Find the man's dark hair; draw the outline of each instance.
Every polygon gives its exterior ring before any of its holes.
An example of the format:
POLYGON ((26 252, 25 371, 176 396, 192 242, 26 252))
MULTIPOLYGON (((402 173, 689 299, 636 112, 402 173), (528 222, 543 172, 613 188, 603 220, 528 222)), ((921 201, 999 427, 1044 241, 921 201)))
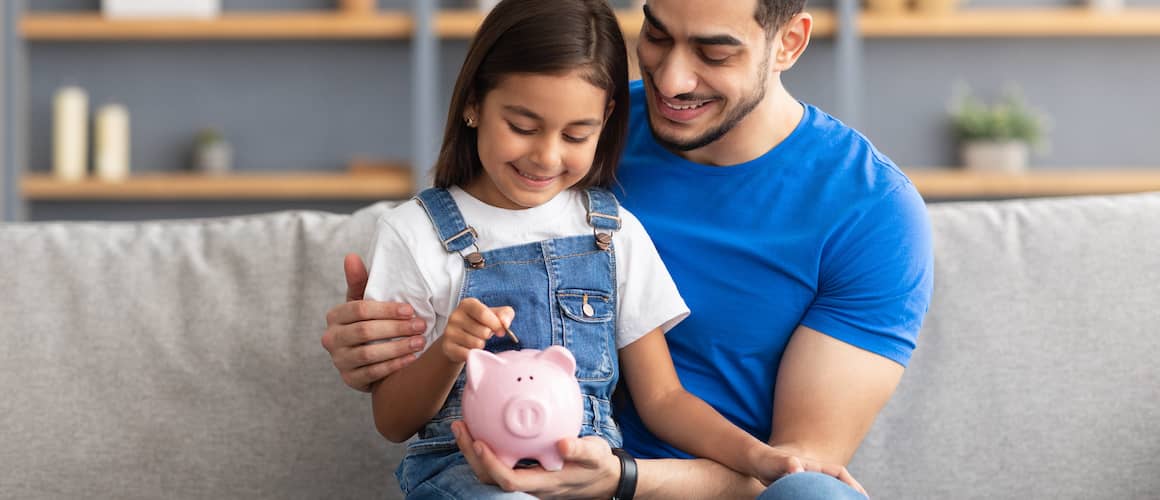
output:
POLYGON ((758 0, 755 15, 756 20, 765 30, 768 36, 773 37, 780 28, 794 16, 802 12, 806 4, 806 0, 758 0))

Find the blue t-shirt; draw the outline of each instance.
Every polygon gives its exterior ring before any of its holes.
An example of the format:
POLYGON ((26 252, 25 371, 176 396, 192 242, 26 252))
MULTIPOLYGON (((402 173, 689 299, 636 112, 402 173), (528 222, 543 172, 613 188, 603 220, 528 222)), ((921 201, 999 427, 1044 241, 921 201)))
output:
MULTIPOLYGON (((783 142, 756 160, 735 166, 715 167, 691 162, 661 147, 649 129, 643 85, 632 83, 629 137, 618 173, 618 198, 644 224, 692 313, 666 335, 678 376, 687 390, 706 401, 735 424, 765 442, 770 437, 775 379, 783 352, 794 329, 800 324, 906 366, 930 300, 933 279, 931 234, 924 201, 904 174, 863 136, 814 106, 806 105, 802 120, 783 142)), ((690 457, 649 433, 632 405, 620 404, 616 410, 627 450, 641 458, 690 457)))

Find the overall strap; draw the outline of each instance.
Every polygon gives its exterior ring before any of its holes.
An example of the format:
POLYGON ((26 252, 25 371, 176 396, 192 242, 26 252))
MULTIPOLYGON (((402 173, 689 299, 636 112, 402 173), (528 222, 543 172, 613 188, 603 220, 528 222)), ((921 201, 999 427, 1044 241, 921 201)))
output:
POLYGON ((466 224, 457 205, 448 191, 441 188, 430 188, 420 192, 416 199, 426 212, 431 222, 435 228, 444 247, 449 252, 458 252, 475 244, 478 235, 474 229, 466 224))
POLYGON ((587 222, 596 230, 602 230, 615 231, 621 229, 621 220, 618 215, 618 202, 611 192, 603 188, 594 187, 586 189, 587 209, 587 222))
POLYGON ((587 212, 587 221, 593 228, 595 243, 600 250, 608 251, 612 243, 611 232, 621 229, 621 220, 618 215, 618 203, 614 195, 606 189, 593 187, 586 189, 587 212))

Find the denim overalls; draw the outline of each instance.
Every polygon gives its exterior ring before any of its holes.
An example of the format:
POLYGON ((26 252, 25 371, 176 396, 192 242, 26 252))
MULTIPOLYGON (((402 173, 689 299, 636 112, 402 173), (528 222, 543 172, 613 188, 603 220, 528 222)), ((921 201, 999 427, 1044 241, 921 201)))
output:
MULTIPOLYGON (((620 229, 617 200, 609 191, 597 188, 586 189, 587 219, 594 233, 502 248, 480 253, 475 244, 476 232, 467 224, 450 194, 442 188, 424 190, 417 198, 437 231, 446 251, 462 254, 465 276, 459 299, 474 297, 489 306, 512 306, 516 313, 511 328, 520 338, 519 348, 543 349, 551 345, 564 345, 575 355, 585 414, 580 435, 598 435, 615 447, 621 446, 621 434, 612 419, 610 400, 620 374, 615 340, 616 292, 615 262, 610 232, 620 229)), ((395 474, 407 495, 426 496, 415 489, 438 474, 458 469, 456 482, 470 481, 470 485, 439 484, 438 492, 477 485, 454 441, 449 425, 462 417, 461 399, 465 376, 461 372, 440 412, 419 431, 417 438, 408 443, 407 453, 395 474)), ((493 353, 518 347, 507 337, 492 337, 484 347, 493 353)), ((455 495, 478 496, 487 492, 472 489, 455 491, 455 495)), ((451 478, 434 478, 431 482, 443 483, 451 478)))

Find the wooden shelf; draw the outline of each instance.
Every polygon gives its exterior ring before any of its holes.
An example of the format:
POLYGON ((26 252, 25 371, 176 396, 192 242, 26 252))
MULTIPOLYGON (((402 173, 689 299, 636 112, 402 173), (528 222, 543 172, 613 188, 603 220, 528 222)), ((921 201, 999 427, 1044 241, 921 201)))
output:
MULTIPOLYGON (((460 39, 472 38, 486 15, 476 10, 443 10, 437 16, 435 22, 435 31, 441 38, 460 39)), ((622 10, 617 13, 621 28, 627 37, 636 38, 644 21, 643 13, 637 10, 622 10)), ((828 10, 810 10, 815 19, 814 36, 827 36, 832 35, 835 29, 835 21, 833 13, 828 10)))
POLYGON ((42 13, 25 15, 20 22, 20 31, 27 40, 42 41, 183 40, 340 39, 402 39, 410 37, 414 28, 411 16, 405 13, 384 11, 373 15, 346 15, 335 12, 319 11, 315 12, 231 12, 210 20, 175 19, 107 20, 99 13, 42 13))
POLYGON ((913 168, 905 172, 925 199, 978 198, 1006 198, 1051 196, 1113 194, 1160 191, 1160 168, 1095 168, 1073 169, 1033 169, 1023 174, 1013 174, 970 172, 959 169, 945 168, 913 168))
POLYGON ((1160 8, 1130 8, 1118 13, 1098 13, 1082 7, 1065 8, 966 8, 946 14, 918 14, 886 15, 863 13, 858 22, 862 36, 869 37, 1070 37, 1084 36, 1097 37, 1160 36, 1160 8))
POLYGON ((25 198, 31 201, 67 201, 98 200, 104 201, 153 200, 274 200, 278 199, 313 200, 367 200, 404 199, 413 195, 413 183, 410 174, 336 174, 305 172, 290 173, 270 173, 234 174, 218 176, 190 174, 145 174, 131 177, 123 182, 105 182, 90 178, 76 182, 59 181, 47 174, 28 174, 23 178, 21 187, 25 198))
MULTIPOLYGON (((404 11, 382 11, 373 15, 346 15, 335 12, 229 12, 218 18, 205 20, 177 19, 108 20, 96 12, 75 13, 38 13, 25 15, 20 21, 20 30, 24 38, 31 41, 106 41, 129 40, 263 40, 286 39, 407 39, 414 33, 414 23, 410 14, 404 11)), ((434 21, 435 36, 450 39, 468 39, 474 36, 486 13, 477 10, 440 10, 434 21)), ((618 15, 622 29, 627 36, 636 37, 643 22, 643 14, 636 11, 620 11, 618 15)), ((814 34, 818 36, 832 35, 835 26, 833 13, 823 10, 814 12, 815 22, 814 34)))

